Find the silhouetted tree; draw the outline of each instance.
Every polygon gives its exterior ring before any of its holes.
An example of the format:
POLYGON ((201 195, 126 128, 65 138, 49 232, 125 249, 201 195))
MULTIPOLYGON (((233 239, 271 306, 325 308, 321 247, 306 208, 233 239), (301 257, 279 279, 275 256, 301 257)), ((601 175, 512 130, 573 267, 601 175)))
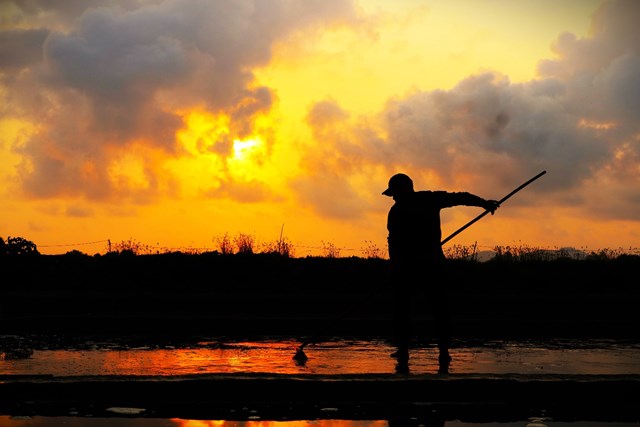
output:
POLYGON ((32 242, 28 240, 21 237, 12 237, 8 236, 6 243, 1 237, 0 240, 0 255, 40 255, 36 245, 32 242))

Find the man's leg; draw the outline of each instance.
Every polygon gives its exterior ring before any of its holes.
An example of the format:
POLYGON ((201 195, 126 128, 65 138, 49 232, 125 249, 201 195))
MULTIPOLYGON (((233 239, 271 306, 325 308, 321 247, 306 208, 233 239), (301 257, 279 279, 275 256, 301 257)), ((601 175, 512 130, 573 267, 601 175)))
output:
POLYGON ((446 296, 439 296, 434 305, 434 319, 437 342, 441 358, 448 358, 450 361, 449 351, 452 341, 451 322, 448 303, 446 296))
POLYGON ((394 294, 393 321, 392 330, 393 328, 393 343, 398 349, 393 356, 408 357, 409 345, 412 332, 412 316, 413 294, 411 281, 413 278, 407 264, 403 263, 396 263, 394 266, 394 283, 392 283, 394 294))
POLYGON ((431 295, 434 324, 439 354, 438 358, 439 366, 438 373, 448 373, 450 363, 452 359, 449 352, 451 346, 452 340, 451 320, 450 316, 448 296, 445 290, 440 289, 431 295))
POLYGON ((395 291, 395 302, 393 318, 393 338, 394 344, 400 350, 408 351, 409 343, 411 335, 412 303, 411 293, 409 291, 405 286, 397 285, 395 291))

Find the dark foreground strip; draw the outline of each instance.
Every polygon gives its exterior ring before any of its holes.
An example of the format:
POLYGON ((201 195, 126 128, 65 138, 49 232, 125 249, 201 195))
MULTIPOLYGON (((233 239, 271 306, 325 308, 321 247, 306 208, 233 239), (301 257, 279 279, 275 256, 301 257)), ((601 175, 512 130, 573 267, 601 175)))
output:
POLYGON ((473 374, 435 375, 310 375, 226 374, 170 377, 110 376, 94 377, 0 376, 0 414, 16 416, 66 416, 170 418, 224 420, 286 420, 333 419, 362 420, 423 419, 436 417, 474 422, 494 422, 515 421, 543 415, 558 420, 639 421, 640 375, 593 376, 589 375, 477 375, 473 374))

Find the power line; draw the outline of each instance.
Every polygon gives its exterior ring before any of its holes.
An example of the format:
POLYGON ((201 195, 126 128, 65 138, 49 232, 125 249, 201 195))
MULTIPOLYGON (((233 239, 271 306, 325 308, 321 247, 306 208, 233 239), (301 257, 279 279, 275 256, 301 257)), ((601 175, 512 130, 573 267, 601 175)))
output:
POLYGON ((63 244, 40 245, 36 245, 39 247, 62 247, 77 246, 81 246, 94 244, 101 243, 105 243, 109 241, 109 239, 105 239, 105 240, 94 241, 90 242, 77 243, 63 244))

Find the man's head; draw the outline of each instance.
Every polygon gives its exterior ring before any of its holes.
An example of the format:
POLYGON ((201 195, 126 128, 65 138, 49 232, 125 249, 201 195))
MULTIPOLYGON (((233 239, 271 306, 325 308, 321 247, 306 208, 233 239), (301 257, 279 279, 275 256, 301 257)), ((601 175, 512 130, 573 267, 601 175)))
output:
POLYGON ((392 197, 405 193, 414 192, 413 183, 410 177, 402 173, 398 173, 391 177, 388 184, 388 188, 381 194, 392 197))

